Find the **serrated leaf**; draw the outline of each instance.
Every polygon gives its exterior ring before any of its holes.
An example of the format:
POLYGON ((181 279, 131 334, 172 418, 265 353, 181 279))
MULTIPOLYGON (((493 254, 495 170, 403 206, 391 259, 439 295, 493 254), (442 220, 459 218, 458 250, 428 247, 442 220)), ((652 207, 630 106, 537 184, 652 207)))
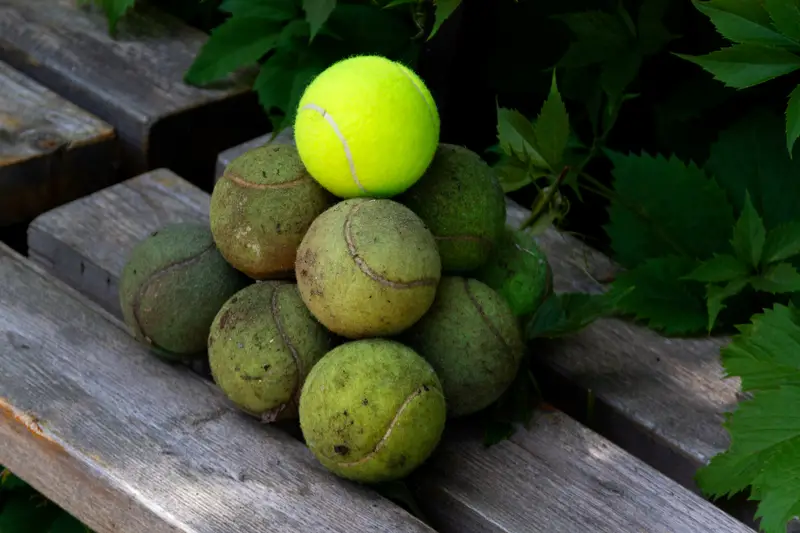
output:
POLYGON ((707 310, 704 296, 703 285, 697 282, 680 280, 698 265, 695 261, 682 257, 671 256, 647 260, 637 267, 621 273, 613 283, 613 290, 620 291, 634 289, 617 303, 618 310, 646 322, 651 328, 659 330, 667 334, 681 334, 698 333, 705 330, 707 323, 707 310))
POLYGON ((800 84, 791 93, 788 101, 786 113, 786 133, 787 149, 790 155, 792 154, 795 142, 800 136, 800 84))
POLYGON ((435 0, 435 16, 434 23, 429 36, 428 39, 430 39, 437 33, 441 26, 455 11, 460 5, 462 0, 435 0))
POLYGON ((787 293, 800 291, 800 273, 791 264, 783 262, 771 265, 759 276, 751 279, 751 285, 757 290, 772 293, 787 293))
POLYGON ((221 79, 239 68, 253 64, 268 52, 274 48, 280 38, 282 25, 262 18, 240 17, 232 17, 212 31, 210 38, 201 49, 185 76, 186 81, 192 84, 201 85, 221 79))
POLYGON ((617 16, 597 10, 569 13, 556 17, 565 22, 574 35, 575 39, 559 62, 558 66, 569 67, 581 67, 604 62, 615 57, 631 47, 633 37, 622 20, 617 16))
POLYGON ((730 250, 729 238, 734 222, 732 209, 723 190, 693 163, 688 166, 675 157, 666 160, 663 156, 635 155, 624 155, 608 152, 613 165, 613 187, 616 194, 609 209, 610 221, 606 227, 616 259, 629 268, 635 266, 650 258, 658 258, 667 255, 681 255, 702 260, 709 258, 715 253, 726 253, 730 250))
POLYGON ((718 80, 730 87, 740 89, 751 87, 797 70, 800 66, 800 57, 784 49, 751 44, 737 44, 702 56, 676 55, 700 66, 710 73, 718 80))
POLYGON ((498 121, 498 140, 501 148, 507 155, 518 158, 523 161, 531 161, 537 168, 548 169, 547 163, 540 154, 533 126, 529 120, 516 110, 497 107, 498 121))
POLYGON ((310 26, 310 38, 313 39, 328 19, 335 8, 337 4, 337 0, 303 0, 302 4, 304 12, 306 13, 306 19, 310 26))
POLYGON ((775 27, 780 32, 787 37, 796 41, 800 41, 800 0, 764 0, 764 6, 768 12, 775 27))
POLYGON ((221 11, 226 12, 238 17, 255 17, 268 19, 278 22, 291 20, 299 14, 294 0, 226 0, 217 8, 221 11))
POLYGON ((750 194, 754 206, 763 219, 765 225, 768 230, 797 219, 797 207, 800 203, 800 158, 790 159, 785 147, 784 119, 778 115, 759 111, 746 115, 720 134, 719 138, 711 147, 709 159, 705 165, 715 179, 728 193, 728 197, 737 212, 742 212, 746 192, 750 194))
MULTIPOLYGON (((712 0, 704 1, 692 0, 695 7, 709 18, 721 35, 732 42, 768 46, 797 48, 798 44, 780 33, 768 24, 763 24, 759 22, 764 20, 765 13, 755 13, 760 8, 755 6, 750 8, 751 12, 746 14, 755 17, 752 19, 742 14, 735 6, 742 3, 728 0, 712 0), (730 10, 732 5, 734 10, 730 10)), ((758 4, 756 1, 751 4, 758 4)))
POLYGON ((618 99, 624 92, 627 87, 637 78, 642 61, 642 56, 638 50, 632 50, 621 53, 616 57, 605 62, 602 67, 600 78, 600 83, 606 94, 610 96, 609 100, 614 101, 618 99))
POLYGON ((736 279, 723 286, 708 285, 706 294, 707 298, 708 320, 707 331, 710 333, 713 329, 719 314, 726 306, 723 301, 741 292, 747 285, 749 279, 736 279))
POLYGON ((539 152, 548 164, 550 169, 555 172, 559 170, 569 138, 570 130, 569 120, 566 108, 559 92, 554 71, 549 95, 543 106, 534 126, 534 133, 539 152))
POLYGON ((634 289, 628 288, 621 291, 617 290, 610 290, 600 294, 578 293, 551 293, 539 307, 524 329, 528 339, 541 338, 556 338, 575 333, 579 331, 598 319, 613 315, 617 309, 618 303, 634 289))
POLYGON ((735 252, 740 260, 751 265, 753 268, 757 268, 760 263, 766 236, 766 230, 762 221, 752 203, 749 193, 745 193, 745 198, 744 207, 742 212, 734 227, 733 236, 731 243, 735 252))
POLYGON ((796 255, 800 254, 800 221, 793 221, 777 227, 767 233, 763 253, 763 263, 767 264, 787 259, 796 255))
POLYGON ((750 273, 750 267, 741 261, 736 257, 726 254, 721 254, 703 262, 694 270, 684 277, 684 279, 710 283, 715 283, 726 282, 742 278, 746 278, 750 273))
POLYGON ((289 111, 288 107, 297 63, 296 55, 283 49, 279 49, 264 62, 257 77, 253 87, 257 94, 259 102, 270 117, 275 110, 285 113, 289 111))
MULTIPOLYGON (((530 174, 526 165, 521 161, 513 157, 505 156, 492 167, 505 194, 518 190, 532 183, 532 178, 537 177, 530 174)), ((542 172, 539 177, 547 174, 542 172)))

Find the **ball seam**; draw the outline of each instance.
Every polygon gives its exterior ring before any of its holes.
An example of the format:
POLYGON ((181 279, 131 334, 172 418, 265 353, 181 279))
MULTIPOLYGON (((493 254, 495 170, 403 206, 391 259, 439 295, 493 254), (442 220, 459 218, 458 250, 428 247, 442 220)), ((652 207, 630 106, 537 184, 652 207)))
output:
POLYGON ((398 289, 405 289, 423 286, 433 286, 439 281, 434 278, 424 278, 417 280, 406 282, 401 282, 390 280, 380 275, 374 271, 358 253, 351 227, 353 217, 360 209, 363 206, 376 201, 373 199, 354 205, 346 216, 343 231, 349 254, 353 261, 363 273, 373 280, 383 285, 398 289))
POLYGON ((491 321, 470 289, 468 278, 462 278, 464 283, 464 288, 466 293, 484 322, 497 339, 502 343, 508 353, 511 353, 511 348, 495 325, 491 321))
POLYGON ((181 267, 189 265, 199 260, 207 253, 215 248, 215 243, 212 241, 208 246, 197 254, 189 258, 169 263, 163 268, 153 273, 144 280, 135 295, 133 303, 133 314, 134 322, 139 331, 149 344, 162 349, 169 351, 153 342, 151 338, 146 334, 142 325, 140 314, 141 301, 145 291, 153 281, 181 267))
MULTIPOLYGON (((273 289, 270 305, 271 313, 277 329, 284 344, 288 349, 294 361, 297 373, 297 381, 294 393, 289 401, 294 401, 299 405, 300 386, 304 367, 297 351, 285 330, 279 317, 279 313, 277 297, 282 286, 278 286, 273 289)), ((264 421, 272 422, 278 415, 282 411, 287 407, 289 402, 287 402, 270 411, 275 411, 269 415, 272 418, 264 421)))
POLYGON ((398 423, 403 412, 406 410, 413 400, 419 397, 425 392, 435 392, 439 393, 439 391, 424 384, 418 388, 407 397, 400 406, 393 418, 390 422, 385 433, 375 446, 373 450, 363 457, 357 460, 349 462, 335 462, 338 467, 348 468, 360 465, 370 460, 384 447, 395 427, 398 423))
POLYGON ((370 194, 368 190, 362 185, 358 178, 352 152, 348 142, 338 125, 330 113, 319 105, 312 103, 308 103, 303 106, 302 110, 311 110, 319 113, 322 117, 330 126, 342 145, 352 178, 359 190, 365 194, 370 194))
POLYGON ((248 188, 260 190, 291 188, 300 183, 311 180, 310 176, 303 176, 284 182, 273 184, 261 184, 249 181, 245 179, 238 174, 230 171, 224 173, 223 177, 244 188, 248 188))

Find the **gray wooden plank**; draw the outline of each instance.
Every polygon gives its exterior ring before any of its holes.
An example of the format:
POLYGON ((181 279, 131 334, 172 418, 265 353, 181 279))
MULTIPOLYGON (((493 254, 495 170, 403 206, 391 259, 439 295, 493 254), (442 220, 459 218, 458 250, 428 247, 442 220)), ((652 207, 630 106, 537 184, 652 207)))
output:
POLYGON ((4 285, 0 298, 0 462, 99 532, 178 532, 209 533, 393 531, 407 533, 433 533, 429 527, 370 490, 352 483, 343 483, 323 469, 303 445, 275 427, 263 426, 234 410, 214 386, 185 369, 159 362, 120 328, 119 321, 8 248, 0 244, 0 276, 4 285))
MULTIPOLYGON (((513 440, 487 450, 468 422, 449 424, 444 441, 433 459, 412 477, 413 484, 420 493, 424 512, 434 517, 436 530, 457 533, 540 531, 574 531, 592 525, 593 531, 621 533, 658 532, 734 532, 751 530, 707 502, 559 412, 548 414, 542 413, 530 431, 519 431, 513 440)), ((181 183, 179 178, 154 180, 152 173, 115 186, 36 218, 30 228, 31 257, 43 258, 56 275, 75 271, 78 260, 95 265, 104 277, 117 278, 127 253, 139 239, 180 212, 186 216, 205 216, 208 195, 184 183, 170 193, 164 188, 181 183), (193 207, 204 212, 197 215, 187 213, 193 207), (175 210, 173 201, 187 207, 175 210), (103 220, 102 233, 94 230, 103 220), (159 207, 160 200, 173 207, 159 207)))
POLYGON ((0 4, 0 58, 80 106, 114 126, 122 142, 125 178, 156 167, 169 167, 194 180, 204 179, 210 185, 217 152, 267 131, 266 117, 249 88, 250 77, 242 73, 211 88, 196 88, 183 83, 183 75, 206 40, 207 35, 152 7, 140 5, 120 23, 116 40, 109 36, 106 22, 98 10, 78 7, 74 1, 50 0, 3 0, 0 4))
POLYGON ((33 80, 0 61, 0 227, 28 220, 47 210, 111 184, 115 174, 117 147, 114 130, 110 125, 60 97, 33 80))
MULTIPOLYGON (((727 342, 727 338, 705 338, 689 339, 665 338, 646 328, 625 320, 609 319, 598 321, 580 333, 555 342, 537 343, 534 349, 543 388, 557 397, 560 406, 624 448, 693 490, 697 490, 693 480, 694 473, 714 455, 727 447, 729 437, 722 426, 723 414, 738 402, 739 379, 724 379, 718 349, 727 342), (590 421, 586 412, 586 392, 590 390, 597 401, 590 421)), ((570 235, 550 229, 537 238, 547 255, 554 272, 555 291, 601 292, 619 268, 613 261, 570 235)), ((220 153, 216 170, 218 178, 228 163, 244 151, 265 143, 269 136, 263 136, 220 153)), ((507 198, 508 223, 517 228, 529 211, 507 198)))

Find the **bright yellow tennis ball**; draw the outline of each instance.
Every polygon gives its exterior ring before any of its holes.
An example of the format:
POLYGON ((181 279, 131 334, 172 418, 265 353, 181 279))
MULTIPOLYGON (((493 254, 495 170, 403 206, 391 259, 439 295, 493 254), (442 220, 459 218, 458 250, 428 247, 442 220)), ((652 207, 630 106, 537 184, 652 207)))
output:
POLYGON ((421 177, 431 162, 439 143, 440 121, 434 100, 423 81, 407 67, 380 56, 355 56, 334 64, 317 76, 307 87, 299 103, 294 128, 295 141, 301 159, 309 172, 325 189, 342 198, 363 197, 390 197, 405 191, 421 177))

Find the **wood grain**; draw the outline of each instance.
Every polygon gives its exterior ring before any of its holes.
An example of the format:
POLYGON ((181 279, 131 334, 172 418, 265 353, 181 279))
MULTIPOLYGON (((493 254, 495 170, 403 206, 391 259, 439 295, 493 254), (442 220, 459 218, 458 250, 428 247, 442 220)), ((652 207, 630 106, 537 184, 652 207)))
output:
POLYGON ((202 180, 210 186, 216 153, 266 131, 267 122, 254 94, 249 91, 251 77, 240 74, 210 88, 196 88, 183 83, 183 75, 206 40, 206 35, 155 9, 141 4, 120 23, 116 38, 110 37, 103 15, 95 10, 76 7, 76 0, 1 0, 0 5, 0 58, 76 104, 105 120, 117 129, 123 148, 125 178, 155 167, 170 167, 195 181, 202 180))
MULTIPOLYGON (((435 528, 444 533, 458 533, 540 531, 576 531, 591 526, 592 531, 620 533, 659 532, 750 532, 744 525, 559 412, 541 415, 530 431, 520 430, 513 440, 487 450, 481 445, 481 435, 467 423, 450 423, 445 439, 435 457, 411 478, 426 514, 433 517, 435 528)), ((31 226, 31 255, 51 268, 56 275, 78 271, 80 262, 93 264, 102 277, 116 279, 126 255, 140 237, 181 213, 187 217, 204 217, 209 196, 173 177, 154 180, 152 173, 115 186, 39 217, 31 226), (102 233, 94 232, 102 220, 102 233)), ((93 275, 87 267, 82 276, 93 275)), ((94 286, 87 279, 81 286, 94 286)))
POLYGON ((322 468, 304 446, 275 427, 262 426, 236 412, 214 386, 184 369, 159 362, 120 328, 118 321, 9 249, 0 244, 0 278, 5 281, 0 296, 0 461, 98 532, 180 532, 209 533, 393 531, 407 533, 434 533, 427 526, 370 490, 335 478, 322 468))
POLYGON ((114 130, 110 125, 60 97, 26 76, 0 61, 0 227, 28 220, 45 211, 111 184, 115 174, 117 148, 114 130))
MULTIPOLYGON (((739 379, 724 379, 718 349, 728 341, 724 338, 679 339, 663 337, 644 327, 619 319, 599 320, 580 333, 558 341, 536 343, 532 346, 543 388, 563 408, 624 448, 693 490, 697 490, 693 480, 694 473, 714 455, 727 447, 728 435, 722 427, 723 414, 736 404, 739 392, 739 379), (591 418, 586 411, 587 390, 597 399, 591 418)), ((603 292, 619 267, 608 258, 570 235, 550 229, 537 238, 554 270, 554 286, 557 292, 603 292)), ((268 137, 263 136, 220 153, 216 171, 218 177, 230 161, 244 151, 264 143, 268 137)), ((530 212, 507 198, 508 224, 517 228, 530 212)))

